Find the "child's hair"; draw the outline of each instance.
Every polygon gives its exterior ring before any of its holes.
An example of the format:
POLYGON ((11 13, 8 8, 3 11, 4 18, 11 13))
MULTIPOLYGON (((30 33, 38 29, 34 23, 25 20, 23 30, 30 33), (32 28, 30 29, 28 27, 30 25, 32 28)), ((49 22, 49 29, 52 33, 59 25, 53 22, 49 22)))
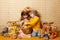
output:
POLYGON ((29 20, 30 19, 30 15, 28 13, 30 12, 26 11, 23 10, 21 13, 21 20, 24 20, 24 16, 23 18, 24 15, 28 16, 27 19, 29 20))

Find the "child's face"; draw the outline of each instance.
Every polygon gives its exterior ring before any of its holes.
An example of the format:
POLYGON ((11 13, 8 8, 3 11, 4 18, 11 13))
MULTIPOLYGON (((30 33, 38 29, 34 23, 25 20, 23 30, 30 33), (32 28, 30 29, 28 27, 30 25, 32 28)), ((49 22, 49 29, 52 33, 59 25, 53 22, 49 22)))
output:
POLYGON ((30 12, 29 15, 32 17, 34 17, 34 13, 30 12))
POLYGON ((29 16, 25 15, 24 14, 23 18, 27 18, 29 16))

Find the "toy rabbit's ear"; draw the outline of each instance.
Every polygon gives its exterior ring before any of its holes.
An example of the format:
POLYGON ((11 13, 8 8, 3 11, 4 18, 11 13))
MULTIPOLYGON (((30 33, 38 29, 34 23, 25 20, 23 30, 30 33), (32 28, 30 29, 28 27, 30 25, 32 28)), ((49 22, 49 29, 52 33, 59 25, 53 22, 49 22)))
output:
POLYGON ((51 22, 48 24, 53 24, 55 22, 51 22))

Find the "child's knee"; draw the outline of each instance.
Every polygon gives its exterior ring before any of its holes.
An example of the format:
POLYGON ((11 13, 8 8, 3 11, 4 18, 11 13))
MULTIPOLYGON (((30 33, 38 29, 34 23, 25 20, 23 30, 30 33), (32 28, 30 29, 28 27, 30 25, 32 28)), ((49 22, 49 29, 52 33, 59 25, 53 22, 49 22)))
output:
POLYGON ((36 36, 36 33, 34 32, 32 32, 32 36, 36 36))
POLYGON ((38 30, 38 32, 37 36, 40 36, 41 34, 41 30, 38 30))

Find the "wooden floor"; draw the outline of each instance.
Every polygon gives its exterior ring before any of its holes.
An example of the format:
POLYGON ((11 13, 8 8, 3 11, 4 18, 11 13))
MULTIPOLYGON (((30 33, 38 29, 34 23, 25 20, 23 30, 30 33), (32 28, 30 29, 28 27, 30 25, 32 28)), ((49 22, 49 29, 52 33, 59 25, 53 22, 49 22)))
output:
MULTIPOLYGON (((14 39, 6 37, 0 36, 0 40, 45 40, 42 38, 35 37, 29 38, 27 38, 19 39, 20 38, 14 39)), ((60 40, 60 37, 58 37, 54 39, 48 39, 51 40, 60 40)))
MULTIPOLYGON (((42 38, 34 37, 28 38, 18 39, 20 38, 14 39, 6 37, 0 36, 0 40, 45 40, 42 38)), ((48 39, 51 40, 60 40, 60 33, 59 33, 57 38, 53 39, 48 39)))

